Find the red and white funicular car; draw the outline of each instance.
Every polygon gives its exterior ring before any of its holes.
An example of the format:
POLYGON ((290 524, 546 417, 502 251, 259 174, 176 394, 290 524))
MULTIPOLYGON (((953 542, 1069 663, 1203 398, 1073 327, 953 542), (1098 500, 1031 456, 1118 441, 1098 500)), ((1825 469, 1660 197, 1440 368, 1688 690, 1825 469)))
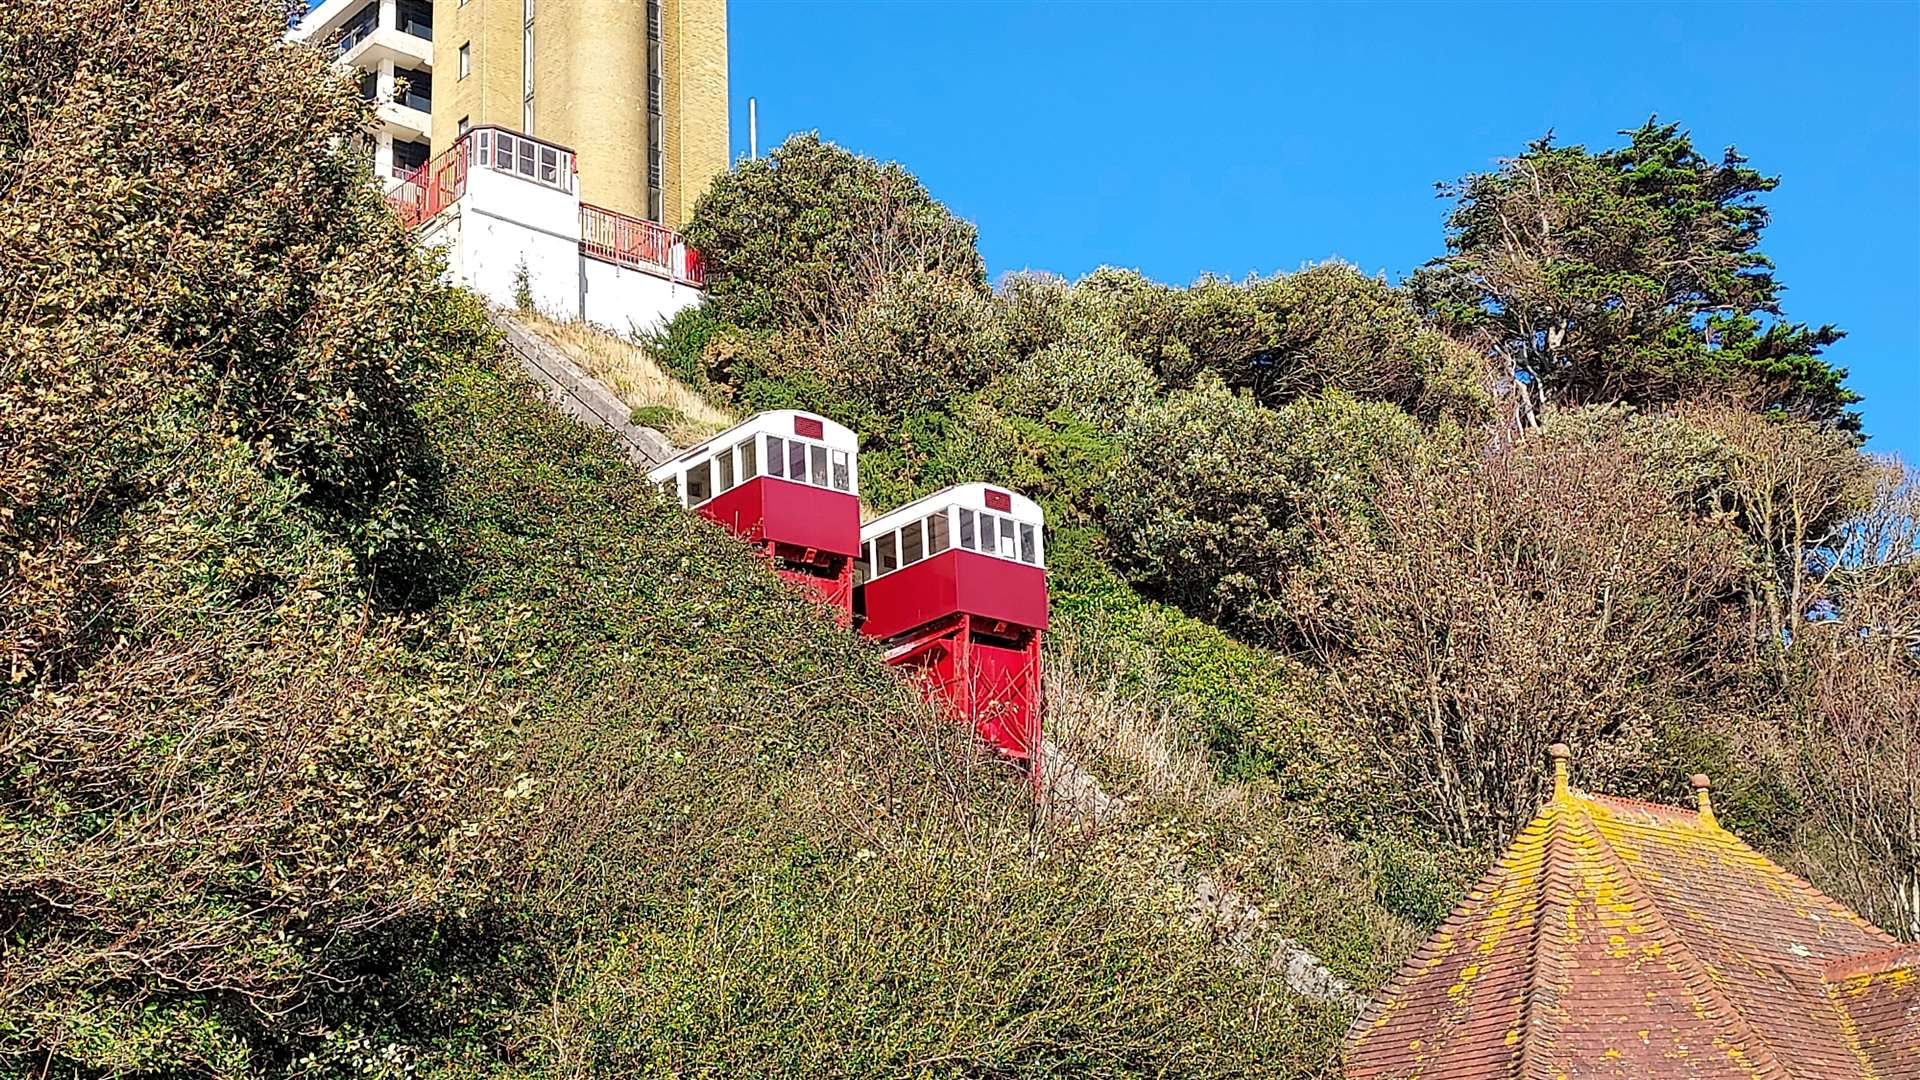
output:
POLYGON ((852 564, 860 546, 857 439, 851 430, 823 417, 792 410, 762 412, 650 471, 648 477, 676 499, 766 552, 782 577, 803 586, 850 620, 852 608, 852 564))
POLYGON ((1029 762, 1038 750, 1041 727, 1040 638, 1047 625, 1048 605, 1044 568, 1043 511, 1031 499, 983 484, 965 484, 930 495, 876 519, 861 529, 862 552, 855 568, 856 608, 863 616, 862 632, 885 643, 889 663, 921 669, 929 697, 944 701, 986 741, 1007 757, 1029 762))

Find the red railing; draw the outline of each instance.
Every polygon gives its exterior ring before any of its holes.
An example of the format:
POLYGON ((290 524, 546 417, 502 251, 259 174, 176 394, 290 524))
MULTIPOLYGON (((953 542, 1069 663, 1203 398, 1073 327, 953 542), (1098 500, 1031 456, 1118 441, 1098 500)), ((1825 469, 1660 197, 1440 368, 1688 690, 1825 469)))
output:
POLYGON ((583 203, 580 212, 581 235, 580 250, 585 255, 618 265, 661 275, 698 287, 704 285, 704 267, 697 252, 683 243, 675 232, 657 223, 583 203))
POLYGON ((406 175, 397 186, 387 193, 387 200, 408 227, 416 227, 430 220, 464 195, 470 157, 468 140, 462 137, 452 148, 406 175))

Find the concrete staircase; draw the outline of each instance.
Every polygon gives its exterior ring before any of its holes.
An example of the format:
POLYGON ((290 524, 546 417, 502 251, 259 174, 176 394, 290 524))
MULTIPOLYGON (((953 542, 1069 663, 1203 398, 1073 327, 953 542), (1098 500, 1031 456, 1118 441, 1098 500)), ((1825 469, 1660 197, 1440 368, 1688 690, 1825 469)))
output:
POLYGON ((561 410, 585 425, 602 428, 612 434, 635 464, 648 468, 670 460, 680 452, 659 431, 632 423, 632 409, 545 339, 521 325, 510 314, 495 310, 489 320, 502 332, 507 350, 561 410))

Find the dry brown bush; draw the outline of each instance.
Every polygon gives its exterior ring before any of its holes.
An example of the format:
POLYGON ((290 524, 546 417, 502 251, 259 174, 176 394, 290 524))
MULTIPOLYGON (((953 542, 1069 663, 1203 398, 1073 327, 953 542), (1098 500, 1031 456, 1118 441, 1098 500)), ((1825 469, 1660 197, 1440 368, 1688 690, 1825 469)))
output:
POLYGON ((1540 796, 1546 746, 1558 740, 1572 745, 1590 783, 1644 771, 1646 748, 1661 724, 1682 720, 1716 686, 1726 645, 1717 619, 1741 586, 1741 538, 1726 524, 1696 516, 1678 503, 1647 461, 1613 436, 1569 441, 1511 432, 1485 443, 1431 449, 1421 461, 1383 481, 1373 522, 1323 522, 1319 534, 1326 562, 1314 590, 1300 590, 1297 606, 1330 677, 1329 701, 1357 740, 1370 769, 1366 798, 1389 816, 1411 816, 1455 844, 1498 845, 1531 815, 1540 796))

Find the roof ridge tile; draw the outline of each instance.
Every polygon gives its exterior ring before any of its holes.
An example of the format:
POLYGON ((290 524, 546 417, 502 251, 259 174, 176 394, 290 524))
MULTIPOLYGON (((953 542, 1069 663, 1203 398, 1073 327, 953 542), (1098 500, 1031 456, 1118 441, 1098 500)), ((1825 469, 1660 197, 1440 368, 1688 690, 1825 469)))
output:
POLYGON ((1828 983, 1842 981, 1864 975, 1879 974, 1906 967, 1920 966, 1920 944, 1904 943, 1889 948, 1840 958, 1830 962, 1824 967, 1823 978, 1828 983))

